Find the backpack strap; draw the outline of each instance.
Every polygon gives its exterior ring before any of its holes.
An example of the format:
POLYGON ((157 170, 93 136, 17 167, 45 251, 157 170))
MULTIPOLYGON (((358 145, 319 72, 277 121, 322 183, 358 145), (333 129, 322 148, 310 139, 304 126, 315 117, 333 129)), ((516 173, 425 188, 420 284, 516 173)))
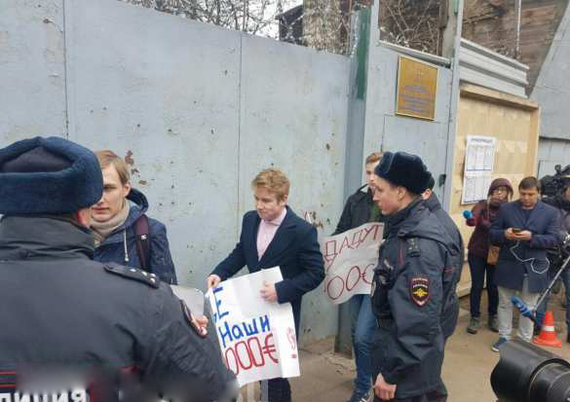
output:
POLYGON ((151 272, 150 261, 150 240, 149 223, 148 218, 144 213, 135 221, 134 226, 137 254, 138 255, 142 270, 147 272, 151 272))

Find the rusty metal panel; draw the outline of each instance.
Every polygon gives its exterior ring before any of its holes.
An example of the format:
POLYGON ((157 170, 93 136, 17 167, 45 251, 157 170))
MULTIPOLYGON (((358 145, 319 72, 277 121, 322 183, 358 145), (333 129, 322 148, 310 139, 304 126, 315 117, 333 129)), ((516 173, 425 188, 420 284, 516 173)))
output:
MULTIPOLYGON (((331 233, 342 209, 348 98, 349 61, 345 58, 242 34, 122 4, 81 0, 70 3, 66 16, 70 38, 68 52, 70 107, 70 137, 95 149, 111 148, 127 158, 136 185, 150 197, 151 215, 166 222, 180 283, 203 287, 206 276, 216 264, 230 252, 238 238, 243 213, 252 207, 250 181, 259 170, 272 164, 283 169, 292 181, 291 205, 297 213, 311 212, 322 233, 331 233)), ((307 296, 302 320, 304 340, 332 335, 336 329, 336 309, 323 299, 319 290, 307 296)))
MULTIPOLYGON (((68 137, 94 150, 110 149, 126 159, 132 175, 132 184, 146 194, 150 203, 149 215, 163 221, 167 226, 172 252, 181 284, 205 288, 205 277, 233 248, 238 238, 243 213, 252 208, 250 181, 260 169, 273 165, 282 168, 292 181, 291 206, 299 214, 310 213, 321 234, 331 234, 342 212, 349 101, 350 60, 346 58, 243 34, 111 0, 70 0, 50 1, 46 10, 38 11, 27 1, 0 15, 0 44, 4 50, 0 56, 2 90, 7 87, 9 96, 0 98, 1 145, 36 134, 67 132, 68 137), (37 31, 57 30, 50 35, 37 31)), ((303 309, 301 341, 333 335, 336 331, 337 309, 325 300, 320 289, 306 296, 303 309)))
MULTIPOLYGON (((298 215, 309 212, 322 235, 331 234, 336 227, 343 205, 346 133, 348 123, 350 63, 347 58, 319 52, 305 48, 254 37, 244 36, 241 91, 240 190, 240 214, 253 208, 253 201, 250 184, 255 175, 263 168, 274 166, 284 171, 291 181, 290 205, 298 215)), ((303 340, 326 337, 335 333, 337 324, 337 309, 326 301, 320 288, 305 296, 301 322, 301 334, 303 340)))
POLYGON ((74 0, 66 3, 69 41, 68 58, 70 105, 70 138, 95 150, 110 148, 126 159, 131 171, 133 184, 149 197, 151 215, 167 225, 171 249, 180 283, 204 288, 206 276, 234 245, 238 234, 237 220, 239 112, 238 105, 240 36, 235 33, 115 1, 74 0))

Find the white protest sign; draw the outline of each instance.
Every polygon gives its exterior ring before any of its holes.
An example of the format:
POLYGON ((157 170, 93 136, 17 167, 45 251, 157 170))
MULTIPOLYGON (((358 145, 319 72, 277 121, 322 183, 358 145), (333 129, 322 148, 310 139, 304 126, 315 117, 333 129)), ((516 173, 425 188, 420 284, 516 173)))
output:
POLYGON ((281 270, 277 267, 221 282, 216 288, 208 290, 207 296, 213 312, 216 330, 224 359, 228 367, 235 373, 240 386, 263 379, 295 377, 300 375, 299 363, 294 320, 290 303, 282 304, 266 302, 261 298, 260 294, 264 281, 273 284, 282 280, 281 270))
POLYGON ((384 223, 368 223, 338 235, 327 237, 321 240, 321 251, 324 258, 326 275, 324 282, 324 292, 333 304, 339 304, 345 302, 355 294, 370 294, 373 277, 373 271, 377 264, 379 246, 382 240, 384 227, 384 223))

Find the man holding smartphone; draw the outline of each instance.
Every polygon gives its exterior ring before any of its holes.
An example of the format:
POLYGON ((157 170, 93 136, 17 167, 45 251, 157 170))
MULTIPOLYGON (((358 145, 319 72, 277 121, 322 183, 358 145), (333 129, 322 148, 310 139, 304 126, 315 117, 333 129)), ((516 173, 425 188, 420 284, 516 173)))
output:
MULTIPOLYGON (((519 200, 502 205, 497 218, 492 224, 490 231, 490 240, 492 244, 500 246, 500 250, 494 278, 499 294, 498 318, 499 334, 499 339, 492 347, 493 351, 498 352, 501 345, 509 340, 511 335, 513 307, 511 300, 511 296, 519 296, 530 309, 534 309, 540 295, 546 288, 548 284, 548 271, 550 262, 547 258, 547 249, 557 247, 559 234, 557 210, 539 200, 540 192, 540 182, 534 177, 526 177, 519 184, 519 200)), ((533 333, 533 323, 530 319, 520 316, 517 336, 530 343, 533 333)))

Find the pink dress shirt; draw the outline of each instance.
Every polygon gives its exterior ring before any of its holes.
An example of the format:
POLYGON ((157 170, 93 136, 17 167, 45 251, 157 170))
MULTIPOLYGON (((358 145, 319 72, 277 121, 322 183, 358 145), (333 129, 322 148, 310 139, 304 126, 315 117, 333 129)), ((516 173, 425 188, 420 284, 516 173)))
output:
POLYGON ((276 232, 286 216, 287 210, 288 209, 284 208, 281 214, 276 218, 272 220, 266 220, 262 219, 258 230, 257 239, 257 245, 258 259, 260 260, 267 249, 269 245, 275 236, 276 232))

